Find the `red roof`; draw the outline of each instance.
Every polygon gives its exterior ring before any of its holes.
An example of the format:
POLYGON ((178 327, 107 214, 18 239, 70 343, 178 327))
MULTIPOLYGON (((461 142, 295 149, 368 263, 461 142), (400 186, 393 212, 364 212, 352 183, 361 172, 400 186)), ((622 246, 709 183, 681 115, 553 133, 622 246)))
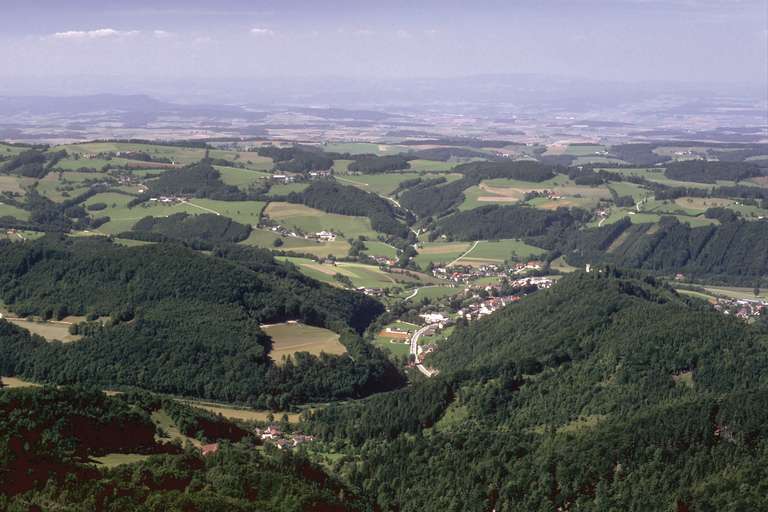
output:
POLYGON ((201 449, 202 455, 205 456, 216 453, 217 452, 219 448, 219 444, 218 443, 214 443, 212 444, 207 444, 202 446, 201 449))

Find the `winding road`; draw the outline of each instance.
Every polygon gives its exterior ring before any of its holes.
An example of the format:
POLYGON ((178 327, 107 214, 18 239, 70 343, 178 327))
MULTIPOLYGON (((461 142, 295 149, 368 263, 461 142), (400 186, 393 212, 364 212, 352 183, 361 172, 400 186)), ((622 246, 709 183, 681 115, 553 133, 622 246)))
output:
POLYGON ((430 325, 426 325, 416 331, 411 339, 410 346, 410 354, 414 356, 415 360, 416 368, 423 374, 427 377, 430 377, 437 373, 436 371, 431 371, 424 366, 418 362, 418 355, 420 351, 418 343, 419 338, 430 328, 430 325))

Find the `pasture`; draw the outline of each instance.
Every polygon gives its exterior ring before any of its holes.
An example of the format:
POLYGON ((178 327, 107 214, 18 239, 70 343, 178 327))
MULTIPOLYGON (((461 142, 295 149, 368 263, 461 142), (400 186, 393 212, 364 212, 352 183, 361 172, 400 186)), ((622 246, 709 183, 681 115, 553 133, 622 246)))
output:
POLYGON ((274 232, 263 229, 253 229, 249 238, 241 242, 242 244, 284 251, 292 251, 298 253, 309 254, 320 257, 326 257, 330 255, 336 257, 342 257, 347 256, 350 246, 346 240, 338 239, 332 242, 324 242, 308 240, 303 238, 287 237, 283 237, 274 232), (281 238, 283 245, 279 247, 274 247, 274 241, 281 238))
POLYGON ((326 152, 357 154, 391 155, 410 151, 410 147, 385 144, 349 142, 343 143, 330 143, 326 144, 321 148, 326 152))
POLYGON ((268 195, 271 196, 279 196, 286 195, 293 192, 301 192, 306 189, 309 185, 309 183, 290 183, 286 184, 276 184, 271 186, 268 195))
POLYGON ((315 355, 323 353, 332 354, 342 354, 346 352, 346 348, 339 342, 339 335, 330 330, 306 325, 295 322, 288 322, 279 324, 263 325, 261 329, 272 338, 272 349, 269 356, 278 364, 282 364, 285 358, 299 352, 308 352, 315 355))
POLYGON ((246 189, 250 186, 270 177, 271 177, 271 174, 253 170, 234 167, 220 166, 213 166, 219 171, 222 182, 228 185, 235 186, 242 189, 246 189))
POLYGON ((369 219, 365 217, 348 216, 328 213, 299 204, 280 202, 271 202, 264 211, 264 215, 286 227, 297 229, 305 233, 315 233, 325 230, 341 234, 346 238, 361 236, 369 238, 376 238, 377 234, 372 228, 369 219))
POLYGON ((179 402, 220 415, 230 420, 266 422, 270 414, 276 419, 281 418, 284 414, 288 416, 289 423, 299 423, 301 414, 292 412, 269 411, 244 408, 211 402, 196 400, 178 399, 179 402))
POLYGON ((426 274, 410 271, 406 272, 398 269, 387 271, 383 270, 376 266, 350 262, 337 262, 333 264, 325 263, 321 264, 315 261, 303 258, 287 257, 283 259, 295 264, 306 275, 330 284, 340 285, 332 276, 339 274, 349 277, 355 287, 378 288, 395 288, 407 283, 422 284, 438 284, 439 280, 426 274))
POLYGON ((430 262, 437 264, 450 262, 462 255, 466 251, 471 248, 472 244, 468 242, 452 242, 448 243, 442 242, 425 242, 419 245, 418 254, 414 259, 419 266, 424 267, 430 262))
POLYGON ((53 321, 55 320, 44 321, 32 318, 33 317, 23 318, 17 317, 12 313, 3 308, 0 311, 3 319, 17 326, 27 330, 31 333, 42 337, 48 341, 60 341, 64 343, 73 342, 82 338, 78 335, 73 335, 69 333, 69 328, 72 324, 83 320, 83 317, 69 317, 65 318, 61 321, 53 321))
POLYGON ((462 178, 460 174, 443 172, 437 173, 414 172, 406 171, 404 172, 397 172, 362 175, 354 175, 336 176, 336 179, 343 184, 356 186, 363 190, 381 195, 388 196, 393 193, 400 183, 407 180, 416 178, 431 179, 440 177, 444 177, 449 182, 462 178))
POLYGON ((0 175, 0 192, 10 192, 15 194, 19 194, 23 195, 25 191, 24 188, 24 179, 17 176, 9 175, 0 175))
POLYGON ((512 239, 491 241, 480 241, 470 251, 459 258, 453 265, 481 266, 487 264, 500 264, 508 260, 523 261, 527 261, 546 253, 545 250, 527 244, 519 240, 512 239))
POLYGON ((0 218, 8 216, 13 217, 17 219, 24 220, 28 220, 30 216, 30 212, 21 209, 14 206, 10 205, 0 202, 0 218))

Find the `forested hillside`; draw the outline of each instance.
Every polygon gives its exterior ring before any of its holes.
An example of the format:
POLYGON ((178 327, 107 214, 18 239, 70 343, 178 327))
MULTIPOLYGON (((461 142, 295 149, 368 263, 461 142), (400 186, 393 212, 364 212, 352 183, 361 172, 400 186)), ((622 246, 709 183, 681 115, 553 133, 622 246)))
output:
POLYGON ((321 436, 345 444, 362 462, 350 462, 340 470, 377 499, 381 507, 406 511, 445 510, 718 510, 763 509, 765 497, 759 483, 768 477, 762 461, 768 452, 768 330, 719 314, 697 299, 686 299, 649 278, 603 269, 598 272, 572 274, 548 291, 538 293, 469 326, 459 328, 428 362, 441 370, 438 376, 405 390, 318 412, 308 423, 321 436))
POLYGON ((180 169, 175 169, 164 172, 161 176, 148 182, 149 189, 153 195, 187 195, 199 198, 208 198, 218 200, 238 201, 246 199, 247 195, 235 186, 227 185, 222 182, 219 171, 212 166, 210 160, 206 159, 199 162, 180 169))
POLYGON ((197 248, 213 249, 213 245, 239 242, 246 239, 251 231, 251 226, 242 224, 224 216, 212 214, 191 215, 181 212, 164 217, 155 217, 149 216, 140 220, 135 224, 130 232, 121 233, 119 237, 158 242, 158 241, 177 240, 188 242, 197 248))
POLYGON ((694 279, 713 282, 723 282, 751 286, 762 281, 768 273, 768 220, 753 221, 731 220, 721 225, 704 226, 693 228, 670 217, 664 217, 658 226, 643 224, 632 225, 627 219, 608 226, 571 233, 569 238, 552 238, 548 240, 538 240, 539 245, 560 249, 572 264, 581 266, 587 263, 609 263, 621 266, 643 269, 650 272, 670 275, 679 272, 683 273, 694 279))
POLYGON ((312 510, 348 511, 367 509, 367 503, 303 456, 254 449, 255 439, 234 444, 223 439, 218 453, 203 457, 197 448, 183 449, 180 444, 159 441, 165 434, 152 423, 150 416, 155 407, 152 397, 107 397, 100 391, 75 388, 0 390, 0 459, 3 463, 0 473, 0 510, 135 511, 246 511, 263 510, 293 512, 312 510), (110 469, 99 465, 94 457, 114 457, 122 454, 137 457, 139 462, 110 469))
POLYGON ((8 374, 16 374, 44 382, 134 386, 169 393, 244 402, 269 407, 363 395, 400 385, 400 376, 385 356, 363 342, 353 330, 361 331, 384 310, 380 303, 363 295, 332 288, 304 276, 295 268, 277 264, 268 251, 236 247, 207 256, 171 243, 131 248, 116 246, 103 239, 73 240, 47 238, 33 243, 0 245, 0 296, 7 306, 21 316, 36 315, 46 319, 85 314, 91 321, 78 325, 85 338, 73 344, 50 343, 0 321, 5 335, 1 336, 0 366, 8 374), (258 328, 260 323, 296 320, 342 332, 342 342, 353 357, 300 354, 279 367, 269 359, 270 339, 258 328), (100 317, 110 317, 103 323, 94 320, 100 317))
POLYGON ((524 206, 507 206, 489 205, 454 214, 441 220, 437 225, 436 232, 457 240, 475 240, 531 237, 549 234, 556 237, 564 230, 574 228, 591 216, 588 212, 577 209, 559 208, 554 211, 542 210, 524 206))

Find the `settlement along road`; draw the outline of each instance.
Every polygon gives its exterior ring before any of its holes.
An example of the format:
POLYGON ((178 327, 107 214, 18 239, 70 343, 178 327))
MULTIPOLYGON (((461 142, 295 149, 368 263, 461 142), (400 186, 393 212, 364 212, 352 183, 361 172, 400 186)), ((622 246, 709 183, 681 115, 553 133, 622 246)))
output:
POLYGON ((431 326, 427 325, 417 330, 414 334, 411 340, 410 345, 410 354, 414 356, 417 369, 423 374, 427 377, 431 377, 433 373, 421 364, 418 360, 419 349, 418 340, 431 326))

